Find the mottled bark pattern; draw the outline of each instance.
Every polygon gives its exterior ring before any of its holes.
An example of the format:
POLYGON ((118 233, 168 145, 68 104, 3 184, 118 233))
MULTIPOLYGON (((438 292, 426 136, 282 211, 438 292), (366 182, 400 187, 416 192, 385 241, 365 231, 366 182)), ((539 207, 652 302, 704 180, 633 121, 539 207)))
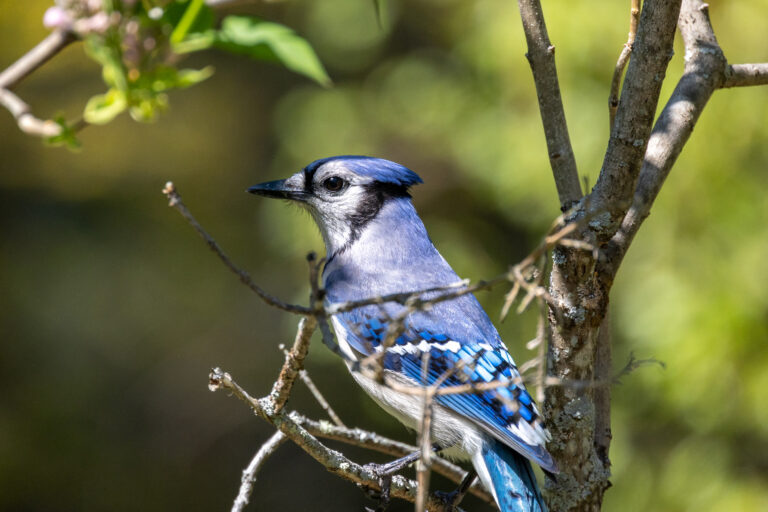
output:
MULTIPOLYGON (((544 410, 554 440, 547 446, 562 471, 552 480, 547 480, 548 502, 551 510, 600 510, 603 493, 609 485, 609 465, 599 454, 595 445, 595 429, 597 413, 595 406, 595 388, 563 385, 547 387, 544 410)), ((548 373, 566 381, 592 381, 595 377, 595 362, 598 349, 598 331, 607 309, 607 291, 601 288, 594 274, 595 262, 591 253, 559 247, 554 253, 550 287, 550 292, 559 306, 550 308, 549 317, 552 328, 548 356, 548 373)))

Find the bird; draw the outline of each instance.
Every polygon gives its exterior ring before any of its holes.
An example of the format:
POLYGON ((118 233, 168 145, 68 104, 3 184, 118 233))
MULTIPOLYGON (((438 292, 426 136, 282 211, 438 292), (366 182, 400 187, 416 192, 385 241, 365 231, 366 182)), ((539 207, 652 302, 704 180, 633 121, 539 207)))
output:
MULTIPOLYGON (((386 384, 359 364, 377 353, 385 376, 392 382, 413 386, 439 384, 443 387, 470 384, 481 385, 501 381, 503 385, 484 387, 485 391, 439 394, 433 399, 432 440, 442 455, 458 460, 469 461, 502 512, 522 511, 541 512, 547 511, 530 462, 535 462, 549 475, 558 471, 546 445, 550 435, 531 395, 522 383, 518 369, 488 316, 474 295, 469 293, 433 304, 428 309, 412 311, 397 302, 371 304, 332 315, 331 320, 339 350, 355 380, 375 402, 409 428, 417 429, 422 417, 423 397, 386 384), (404 318, 396 340, 387 340, 388 328, 401 314, 404 318)), ((440 289, 462 282, 433 244, 411 200, 410 187, 424 182, 415 172, 393 161, 367 156, 345 155, 318 159, 286 179, 267 182, 250 187, 247 191, 261 196, 288 200, 306 209, 318 226, 327 252, 321 279, 327 305, 429 289, 421 298, 431 299, 441 294, 440 289)))

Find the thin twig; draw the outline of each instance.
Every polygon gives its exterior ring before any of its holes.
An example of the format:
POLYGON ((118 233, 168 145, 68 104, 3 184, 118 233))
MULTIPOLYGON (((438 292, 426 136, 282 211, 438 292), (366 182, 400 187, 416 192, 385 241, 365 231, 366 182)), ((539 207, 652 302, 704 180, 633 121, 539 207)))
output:
POLYGON ((433 407, 433 391, 438 386, 429 386, 428 381, 430 357, 430 352, 426 351, 422 356, 421 383, 423 387, 422 394, 422 412, 418 435, 420 456, 417 467, 417 480, 419 487, 415 504, 415 512, 422 512, 425 508, 429 490, 429 484, 432 461, 432 429, 433 407))
POLYGON ((627 41, 622 50, 616 64, 611 82, 609 98, 609 110, 610 128, 613 128, 616 113, 619 103, 619 88, 622 76, 632 50, 636 34, 640 10, 640 0, 631 0, 630 17, 630 28, 627 41))
MULTIPOLYGON (((290 418, 314 436, 337 441, 347 444, 368 449, 396 457, 406 456, 417 451, 418 447, 390 439, 373 432, 367 431, 357 428, 349 428, 336 426, 327 421, 317 421, 309 419, 294 411, 290 413, 290 418)), ((466 472, 460 467, 438 456, 433 456, 433 470, 452 481, 458 483, 465 478, 466 472)), ((472 494, 491 504, 495 503, 493 497, 477 482, 469 488, 472 494)))
POLYGON ((0 88, 0 104, 8 110, 15 119, 20 130, 27 134, 45 137, 52 137, 60 135, 62 131, 62 127, 57 123, 51 120, 43 120, 36 117, 31 113, 31 107, 12 92, 7 89, 0 88))
POLYGON ((313 316, 306 316, 301 319, 299 323, 295 340, 290 352, 286 352, 285 360, 279 376, 275 382, 268 398, 272 401, 271 405, 275 413, 280 412, 284 406, 288 399, 294 383, 300 372, 303 368, 305 358, 308 352, 311 337, 317 327, 317 319, 313 316))
MULTIPOLYGON (((338 426, 345 427, 343 422, 333 409, 317 387, 314 382, 310 377, 306 369, 299 370, 299 377, 312 394, 315 399, 333 422, 338 426)), ((286 358, 289 357, 288 351, 284 349, 283 345, 280 346, 286 358)))
POLYGON ((167 197, 169 201, 169 206, 175 208, 195 230, 225 265, 229 269, 238 276, 241 282, 247 286, 253 291, 266 303, 277 308, 291 313, 304 315, 313 314, 314 312, 312 308, 286 303, 273 296, 265 291, 255 283, 247 272, 237 267, 223 251, 216 241, 206 232, 189 211, 183 202, 173 183, 169 181, 162 191, 167 197))
MULTIPOLYGON (((252 397, 225 372, 215 367, 209 375, 209 389, 215 391, 223 389, 227 390, 250 406, 254 413, 260 416, 275 426, 308 454, 323 465, 327 470, 348 480, 368 488, 380 490, 379 478, 370 467, 363 466, 352 461, 339 452, 330 449, 321 443, 305 429, 294 421, 283 411, 275 413, 271 408, 271 400, 265 399, 257 400, 252 397)), ((398 475, 392 476, 390 492, 393 497, 414 502, 416 498, 417 483, 398 475)), ((431 512, 440 510, 442 506, 442 501, 439 496, 432 494, 428 499, 426 509, 431 512)))
POLYGON ((60 30, 55 30, 20 58, 4 70, 0 75, 0 88, 5 89, 11 89, 27 76, 33 72, 71 43, 77 40, 76 36, 72 32, 60 30))
POLYGON ((612 384, 620 384, 623 377, 633 372, 642 366, 653 365, 657 365, 663 369, 666 369, 666 363, 655 358, 637 359, 632 351, 629 356, 629 359, 625 366, 613 377, 612 384))
POLYGON ((241 486, 232 507, 231 512, 241 512, 248 505, 256 478, 258 472, 266 461, 286 439, 285 435, 281 432, 277 431, 262 445, 246 468, 243 472, 241 480, 241 486))
MULTIPOLYGON (((333 315, 353 310, 368 305, 378 305, 391 302, 403 305, 420 295, 437 292, 448 292, 459 289, 461 294, 471 293, 464 290, 464 287, 469 286, 469 280, 465 279, 460 281, 443 286, 433 287, 413 291, 401 292, 361 299, 328 304, 325 308, 326 314, 333 315)), ((481 288, 472 288, 476 291, 481 288)))

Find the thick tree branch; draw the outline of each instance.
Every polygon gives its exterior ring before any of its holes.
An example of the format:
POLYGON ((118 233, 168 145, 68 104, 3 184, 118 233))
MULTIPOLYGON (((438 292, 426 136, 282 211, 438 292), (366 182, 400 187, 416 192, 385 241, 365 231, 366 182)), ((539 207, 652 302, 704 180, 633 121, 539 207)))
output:
POLYGON ((566 211, 582 197, 576 162, 569 137, 560 91, 554 56, 555 48, 549 40, 540 1, 536 0, 518 0, 519 7, 528 48, 526 55, 532 69, 551 165, 562 211, 566 211))
POLYGON ((714 91, 725 84, 728 69, 726 59, 718 44, 709 20, 708 11, 705 4, 699 0, 684 0, 680 15, 679 25, 686 50, 686 60, 684 73, 656 122, 650 139, 632 203, 618 231, 604 248, 600 274, 607 284, 612 282, 624 257, 640 226, 650 213, 650 209, 671 169, 684 146, 687 142, 700 115, 714 91))
POLYGON ((673 38, 682 0, 646 0, 643 4, 636 38, 621 95, 615 121, 600 174, 591 194, 592 208, 603 216, 598 222, 590 223, 600 241, 607 241, 616 231, 630 205, 648 141, 662 84, 668 63, 672 55, 673 38))

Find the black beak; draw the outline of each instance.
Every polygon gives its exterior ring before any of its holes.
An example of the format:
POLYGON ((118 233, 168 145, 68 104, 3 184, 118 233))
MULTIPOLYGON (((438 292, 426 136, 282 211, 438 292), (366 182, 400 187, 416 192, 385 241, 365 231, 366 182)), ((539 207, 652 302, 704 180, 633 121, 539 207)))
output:
POLYGON ((273 198, 295 200, 303 200, 305 195, 304 191, 298 190, 291 188, 286 184, 287 180, 279 180, 267 182, 255 185, 247 189, 248 192, 261 196, 273 198))

